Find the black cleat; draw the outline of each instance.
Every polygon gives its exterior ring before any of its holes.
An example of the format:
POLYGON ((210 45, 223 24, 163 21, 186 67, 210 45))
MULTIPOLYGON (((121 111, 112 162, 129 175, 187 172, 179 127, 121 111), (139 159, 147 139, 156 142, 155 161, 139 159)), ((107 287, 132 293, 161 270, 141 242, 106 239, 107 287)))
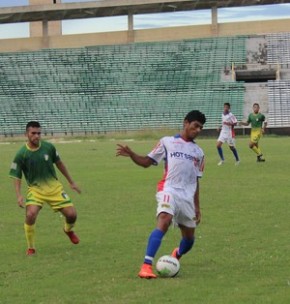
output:
POLYGON ((261 156, 263 155, 259 155, 258 157, 257 155, 257 162, 265 162, 265 159, 261 156))

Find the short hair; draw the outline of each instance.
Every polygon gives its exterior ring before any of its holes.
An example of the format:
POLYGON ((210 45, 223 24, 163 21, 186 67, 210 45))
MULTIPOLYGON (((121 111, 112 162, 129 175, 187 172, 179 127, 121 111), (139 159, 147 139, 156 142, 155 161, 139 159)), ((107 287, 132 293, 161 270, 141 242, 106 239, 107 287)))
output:
POLYGON ((26 132, 30 127, 35 128, 41 128, 41 126, 39 122, 37 121, 29 121, 26 126, 26 132))
POLYGON ((226 102, 225 104, 224 102, 224 106, 228 106, 230 108, 231 107, 230 103, 226 102))
POLYGON ((190 112, 185 116, 184 121, 188 121, 190 123, 194 121, 197 121, 203 124, 205 124, 206 120, 206 119, 205 115, 201 112, 197 110, 194 110, 190 112))
POLYGON ((254 103, 253 106, 253 107, 256 106, 260 107, 258 103, 254 103))

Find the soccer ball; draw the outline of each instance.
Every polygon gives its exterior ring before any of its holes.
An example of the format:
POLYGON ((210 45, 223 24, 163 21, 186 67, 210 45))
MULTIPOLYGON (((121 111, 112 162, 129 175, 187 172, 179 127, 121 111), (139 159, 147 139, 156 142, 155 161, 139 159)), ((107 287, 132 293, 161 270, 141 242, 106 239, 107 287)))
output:
POLYGON ((160 257, 156 264, 156 269, 158 274, 162 277, 173 277, 177 275, 180 269, 180 264, 178 260, 174 257, 167 255, 160 257))

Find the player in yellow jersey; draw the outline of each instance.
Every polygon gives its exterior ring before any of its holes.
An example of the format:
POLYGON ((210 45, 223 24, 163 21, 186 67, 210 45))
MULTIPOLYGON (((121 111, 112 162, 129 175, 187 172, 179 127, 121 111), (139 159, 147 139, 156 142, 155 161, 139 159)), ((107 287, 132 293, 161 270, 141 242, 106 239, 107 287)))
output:
POLYGON ((48 203, 53 210, 61 212, 65 218, 64 231, 70 239, 72 243, 79 244, 79 239, 72 229, 77 219, 77 213, 69 197, 64 190, 62 184, 58 181, 55 170, 54 164, 65 177, 69 183, 71 188, 81 194, 80 188, 74 182, 68 172, 65 165, 61 160, 54 146, 50 143, 45 141, 41 141, 41 125, 36 121, 30 121, 26 127, 26 132, 27 142, 17 153, 12 163, 10 170, 10 177, 14 178, 14 184, 18 205, 22 208, 26 207, 26 215, 24 227, 28 247, 27 251, 27 255, 33 255, 36 253, 34 240, 35 230, 35 224, 38 214, 45 202, 48 203), (21 184, 22 174, 24 174, 28 187, 27 195, 25 200, 21 193, 21 184))
POLYGON ((253 106, 253 113, 250 113, 248 117, 247 122, 240 122, 239 124, 243 126, 247 126, 251 124, 251 133, 250 137, 249 148, 253 150, 257 155, 257 162, 265 162, 265 159, 259 146, 259 141, 266 129, 267 125, 266 119, 264 114, 260 113, 260 108, 258 103, 254 103, 253 106))

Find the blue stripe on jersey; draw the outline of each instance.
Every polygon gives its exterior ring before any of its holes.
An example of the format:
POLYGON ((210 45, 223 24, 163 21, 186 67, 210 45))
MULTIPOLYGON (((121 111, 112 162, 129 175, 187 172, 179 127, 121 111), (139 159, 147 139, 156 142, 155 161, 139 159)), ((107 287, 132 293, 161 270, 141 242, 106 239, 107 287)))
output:
POLYGON ((165 146, 164 145, 165 155, 164 160, 165 164, 165 168, 167 163, 168 158, 167 156, 168 154, 168 152, 165 146))
MULTIPOLYGON (((177 134, 173 137, 177 139, 178 138, 182 138, 180 134, 177 134)), ((193 143, 196 143, 194 142, 196 141, 192 140, 193 143)))

